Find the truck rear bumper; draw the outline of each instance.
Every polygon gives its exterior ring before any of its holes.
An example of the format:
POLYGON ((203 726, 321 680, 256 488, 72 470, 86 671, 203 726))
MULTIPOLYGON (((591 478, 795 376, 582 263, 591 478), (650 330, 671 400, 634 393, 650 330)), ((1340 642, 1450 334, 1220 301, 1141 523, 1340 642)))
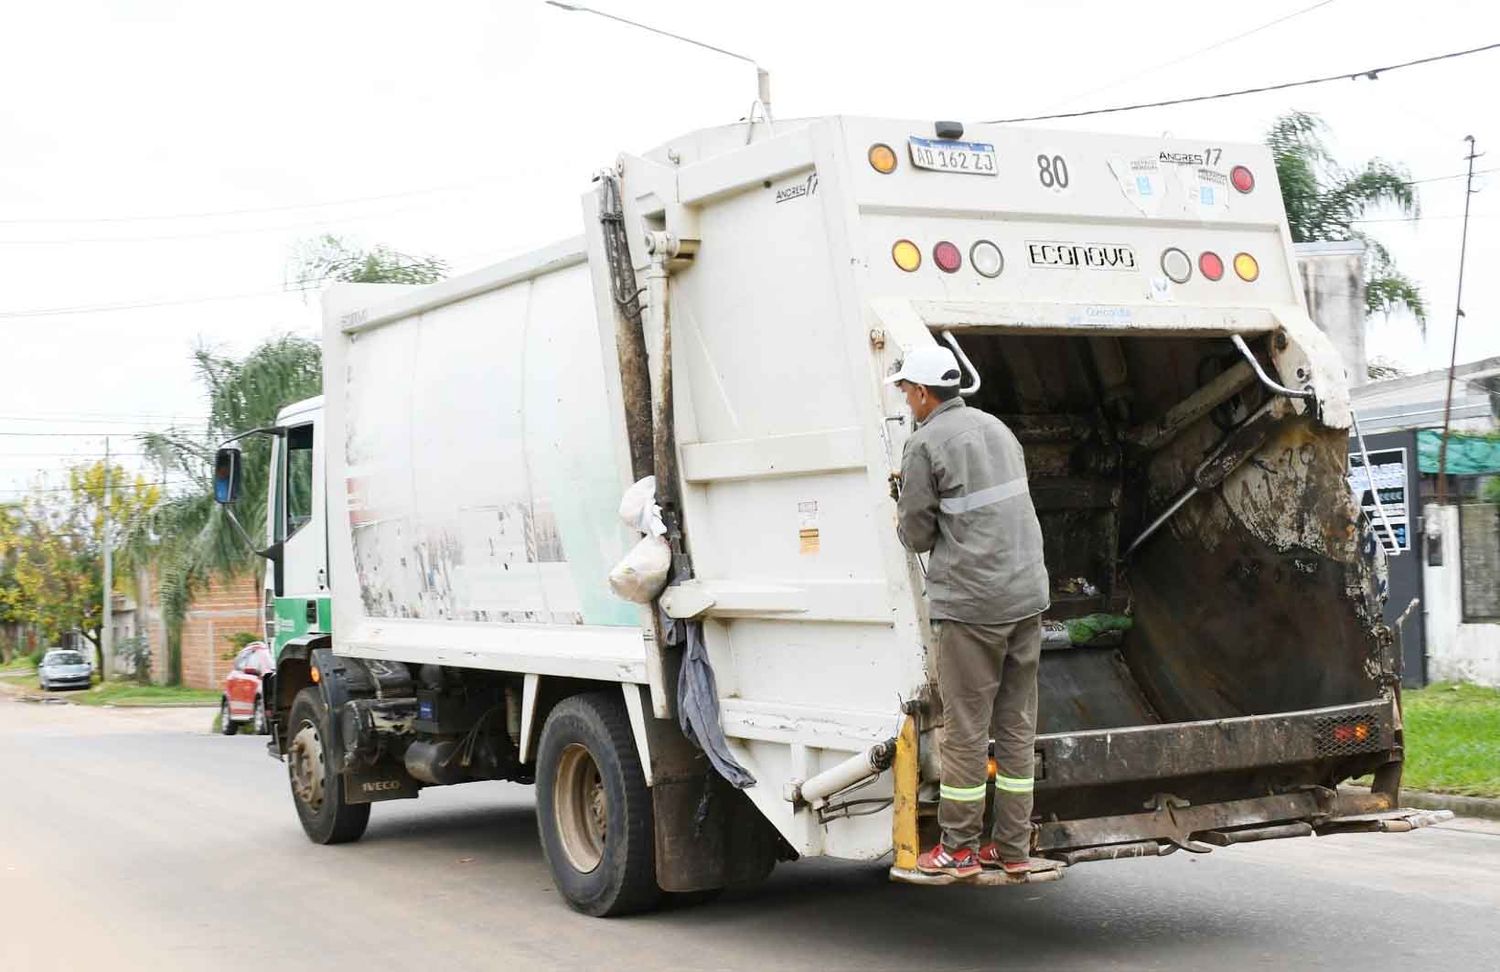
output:
POLYGON ((1391 752, 1395 749, 1396 713, 1394 700, 1380 699, 1367 702, 1291 712, 1194 722, 1148 725, 1041 735, 1035 740, 1039 761, 1036 788, 1039 803, 1044 803, 1049 792, 1231 773, 1391 752))
POLYGON ((1069 864, 1162 855, 1181 849, 1203 854, 1217 847, 1282 838, 1356 832, 1406 832, 1452 818, 1451 812, 1392 808, 1389 798, 1381 794, 1336 793, 1324 787, 1309 787, 1299 792, 1191 806, 1169 798, 1160 800, 1155 808, 1136 814, 1042 823, 1037 832, 1037 853, 1069 864))

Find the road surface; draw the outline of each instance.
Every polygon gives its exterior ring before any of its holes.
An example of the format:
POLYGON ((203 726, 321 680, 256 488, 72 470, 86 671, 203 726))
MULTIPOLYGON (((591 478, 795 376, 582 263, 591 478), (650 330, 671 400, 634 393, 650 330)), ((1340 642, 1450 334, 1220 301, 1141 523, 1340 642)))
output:
POLYGON ((529 787, 495 783, 433 789, 418 800, 377 805, 363 842, 329 849, 308 844, 297 825, 281 765, 265 755, 263 738, 208 735, 209 710, 103 710, 25 703, 0 695, 0 969, 230 970, 527 969, 989 969, 1004 966, 1058 969, 1495 968, 1500 945, 1500 828, 1465 821, 1411 834, 1297 839, 1188 857, 1083 865, 1059 883, 1017 888, 913 888, 888 884, 883 867, 814 860, 780 867, 766 884, 702 906, 603 922, 571 913, 558 898, 538 849, 529 787))

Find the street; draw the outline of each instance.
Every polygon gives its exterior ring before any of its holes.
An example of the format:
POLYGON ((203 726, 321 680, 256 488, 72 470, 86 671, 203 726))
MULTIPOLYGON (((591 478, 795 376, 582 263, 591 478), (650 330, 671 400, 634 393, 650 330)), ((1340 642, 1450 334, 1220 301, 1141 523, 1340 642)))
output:
POLYGON ((1002 965, 1124 969, 1395 966, 1491 967, 1500 941, 1500 827, 1464 820, 1411 834, 1291 840, 1191 857, 1084 865, 1056 884, 1017 889, 918 889, 888 884, 883 866, 817 861, 781 866, 762 887, 727 894, 715 903, 620 920, 589 920, 560 903, 538 848, 529 788, 505 783, 431 789, 419 800, 378 805, 363 842, 329 849, 308 844, 295 820, 281 765, 266 756, 263 737, 208 735, 209 709, 97 709, 21 702, 0 693, 0 969, 76 969, 100 963, 126 970, 419 967, 444 969, 545 968, 989 968, 1002 965))

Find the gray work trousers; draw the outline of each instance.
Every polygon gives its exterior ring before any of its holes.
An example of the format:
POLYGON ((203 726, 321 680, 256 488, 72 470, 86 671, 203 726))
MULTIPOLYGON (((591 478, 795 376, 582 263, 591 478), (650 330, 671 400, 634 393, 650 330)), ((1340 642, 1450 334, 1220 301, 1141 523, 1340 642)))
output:
POLYGON ((994 738, 995 767, 993 836, 1004 860, 1023 860, 1029 856, 1037 698, 1037 675, 1041 646, 1040 616, 1006 624, 974 624, 949 620, 934 621, 938 636, 937 669, 944 724, 939 746, 942 779, 939 818, 943 844, 951 849, 978 846, 981 836, 987 796, 988 740, 994 738))

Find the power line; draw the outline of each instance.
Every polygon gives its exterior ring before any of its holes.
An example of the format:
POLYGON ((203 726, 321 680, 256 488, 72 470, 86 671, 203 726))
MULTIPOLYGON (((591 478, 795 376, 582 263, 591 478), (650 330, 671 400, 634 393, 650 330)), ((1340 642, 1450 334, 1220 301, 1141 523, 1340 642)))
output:
MULTIPOLYGON (((122 424, 139 425, 144 420, 138 417, 129 417, 122 414, 120 417, 77 417, 73 418, 32 415, 0 415, 0 421, 10 421, 67 424, 122 424)), ((203 427, 201 421, 190 426, 185 423, 176 423, 170 418, 164 417, 153 421, 175 428, 203 427)))
MULTIPOLYGON (((62 487, 0 487, 0 492, 21 493, 28 494, 39 493, 71 492, 75 489, 72 485, 62 487)), ((203 485, 191 480, 164 480, 138 483, 133 481, 128 484, 131 488, 154 486, 172 486, 203 485)))
POLYGON ((8 319, 102 313, 212 302, 260 299, 268 297, 303 293, 320 288, 310 287, 284 288, 280 290, 238 294, 210 295, 183 299, 64 307, 38 308, 16 311, 0 311, 0 319, 8 319))
POLYGON ((143 430, 100 432, 53 432, 0 430, 0 436, 17 437, 69 437, 103 439, 110 437, 125 437, 158 433, 164 430, 142 429, 143 430))
POLYGON ((1160 63, 1071 96, 1059 104, 1069 104, 1095 93, 1118 86, 1163 69, 1177 65, 1265 30, 1333 3, 1336 0, 1319 0, 1319 2, 1267 22, 1243 32, 1223 39, 1168 61, 1160 63))
POLYGON ((471 188, 498 180, 493 178, 461 183, 382 194, 306 203, 155 215, 146 214, 118 216, 65 218, 49 217, 5 219, 0 221, 0 225, 74 225, 104 223, 124 223, 209 218, 324 208, 455 191, 471 188))
MULTIPOLYGON (((1351 223, 1382 223, 1405 222, 1423 222, 1433 220, 1443 220, 1464 219, 1463 214, 1445 214, 1433 216, 1425 215, 1406 217, 1389 217, 1363 218, 1350 220, 1351 223)), ((1470 218, 1488 218, 1498 214, 1490 214, 1478 213, 1471 214, 1470 218)))
MULTIPOLYGON (((1454 174, 1410 180, 1408 180, 1403 184, 1412 185, 1463 178, 1467 178, 1467 173, 1454 173, 1454 174)), ((1500 171, 1500 167, 1492 167, 1483 169, 1476 169, 1473 175, 1478 175, 1500 171)))
POLYGON ((1379 75, 1406 68, 1467 56, 1500 48, 1500 42, 1479 47, 1420 58, 1390 65, 1308 79, 1203 95, 1072 112, 991 120, 984 124, 1001 124, 1066 119, 1209 101, 1321 84, 1338 80, 1378 79, 1379 75))
POLYGON ((116 236, 26 239, 0 239, 0 245, 21 245, 30 246, 132 243, 214 238, 322 228, 330 225, 357 222, 442 206, 456 205, 457 199, 434 204, 404 206, 371 213, 260 227, 241 227, 228 229, 130 236, 116 236))

